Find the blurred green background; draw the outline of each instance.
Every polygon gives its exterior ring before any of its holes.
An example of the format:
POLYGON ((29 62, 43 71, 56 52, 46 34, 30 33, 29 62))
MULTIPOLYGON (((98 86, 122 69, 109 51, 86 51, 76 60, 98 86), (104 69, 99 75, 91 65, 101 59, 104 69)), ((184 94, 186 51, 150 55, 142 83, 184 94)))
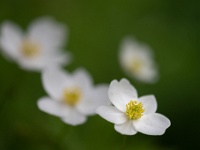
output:
POLYGON ((67 25, 70 30, 68 44, 64 47, 74 55, 74 61, 64 69, 72 71, 80 66, 84 67, 90 72, 93 77, 95 84, 102 83, 109 83, 114 79, 128 78, 138 90, 139 95, 155 94, 158 102, 158 111, 170 118, 172 125, 163 136, 149 136, 138 133, 136 136, 127 136, 124 147, 122 148, 124 136, 117 133, 114 129, 113 125, 98 116, 89 117, 87 123, 79 126, 73 127, 63 123, 60 119, 42 112, 37 107, 36 103, 38 99, 46 94, 42 86, 39 73, 25 71, 20 69, 17 64, 9 61, 0 54, 0 150, 108 150, 132 149, 143 150, 180 150, 199 149, 200 129, 199 121, 200 111, 199 106, 200 88, 199 84, 200 68, 199 66, 200 62, 200 2, 196 0, 123 0, 59 0, 0 0, 0 24, 5 20, 9 19, 15 22, 25 29, 32 20, 42 16, 54 16, 58 21, 67 25), (159 66, 160 78, 159 82, 150 85, 141 83, 127 77, 122 70, 118 61, 118 56, 119 44, 122 38, 127 35, 133 35, 140 41, 146 43, 151 46, 155 53, 156 59, 159 66))

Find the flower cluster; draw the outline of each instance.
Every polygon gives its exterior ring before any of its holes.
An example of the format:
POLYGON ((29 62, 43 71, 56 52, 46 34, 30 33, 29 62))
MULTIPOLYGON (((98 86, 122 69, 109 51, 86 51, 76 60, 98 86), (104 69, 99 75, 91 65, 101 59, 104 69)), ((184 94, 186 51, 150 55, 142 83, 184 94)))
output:
MULTIPOLYGON (((39 109, 45 112, 58 117, 64 122, 70 125, 76 126, 85 123, 88 116, 98 114, 108 121, 115 124, 115 130, 122 134, 129 135, 133 135, 139 132, 150 135, 162 135, 170 125, 169 119, 163 115, 156 113, 157 105, 155 97, 151 95, 140 97, 139 98, 136 90, 127 79, 122 79, 118 82, 117 80, 113 80, 110 85, 104 84, 94 85, 92 78, 85 68, 79 68, 71 73, 62 69, 62 66, 68 64, 71 60, 71 53, 62 50, 65 43, 68 31, 64 25, 59 23, 50 17, 44 17, 33 21, 25 33, 15 24, 10 21, 6 21, 1 25, 0 34, 0 45, 2 54, 7 58, 15 62, 23 69, 31 71, 37 71, 41 72, 43 86, 48 95, 39 99, 37 103, 39 109)), ((134 40, 127 37, 121 44, 120 55, 120 63, 125 72, 132 77, 143 82, 152 83, 156 81, 158 76, 157 68, 153 59, 152 54, 148 46, 139 44, 134 40)))

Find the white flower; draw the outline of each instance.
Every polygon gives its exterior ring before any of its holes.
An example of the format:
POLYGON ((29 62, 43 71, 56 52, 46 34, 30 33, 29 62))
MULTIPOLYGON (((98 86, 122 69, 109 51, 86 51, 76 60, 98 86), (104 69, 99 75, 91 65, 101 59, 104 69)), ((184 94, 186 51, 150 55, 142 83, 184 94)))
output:
POLYGON ((61 50, 65 43, 66 39, 66 28, 61 24, 56 22, 53 18, 48 17, 44 17, 34 21, 29 27, 27 32, 25 35, 19 27, 10 21, 6 21, 2 24, 1 29, 0 44, 3 54, 7 57, 15 61, 19 64, 21 68, 29 70, 39 71, 50 65, 62 65, 68 63, 70 59, 70 55, 63 52, 61 50))
POLYGON ((134 40, 130 38, 125 38, 122 42, 119 55, 120 63, 125 72, 131 77, 133 77, 138 80, 148 83, 154 83, 158 78, 158 71, 155 63, 153 59, 152 51, 151 50, 147 45, 141 44, 134 40))
POLYGON ((92 80, 89 74, 83 69, 78 69, 72 74, 67 73, 60 69, 56 68, 50 68, 52 69, 47 69, 43 72, 42 77, 43 84, 46 91, 49 95, 49 97, 44 97, 38 100, 38 108, 45 112, 56 116, 61 118, 65 123, 72 125, 76 125, 83 124, 86 120, 88 115, 95 115, 95 110, 98 106, 103 105, 109 105, 110 103, 107 94, 108 89, 108 85, 101 84, 95 87, 93 85, 92 80))
POLYGON ((157 108, 157 103, 155 98, 153 95, 143 96, 138 98, 136 89, 130 84, 128 80, 124 79, 120 80, 119 82, 115 80, 111 82, 108 93, 110 100, 114 106, 101 106, 97 108, 96 113, 108 121, 114 123, 115 125, 115 130, 122 134, 129 135, 133 135, 139 132, 150 135, 160 135, 164 134, 165 130, 171 125, 170 120, 164 116, 158 113, 155 113, 157 108))

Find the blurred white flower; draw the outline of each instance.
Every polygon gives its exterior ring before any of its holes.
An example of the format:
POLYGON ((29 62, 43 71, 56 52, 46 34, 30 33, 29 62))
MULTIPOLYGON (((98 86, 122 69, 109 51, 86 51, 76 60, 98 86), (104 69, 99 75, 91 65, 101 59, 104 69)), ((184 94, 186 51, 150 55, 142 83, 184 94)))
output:
POLYGON ((141 81, 148 83, 154 83, 158 78, 158 71, 155 63, 153 59, 152 51, 151 50, 147 45, 141 44, 136 41, 133 39, 129 38, 125 38, 122 42, 119 55, 120 63, 123 69, 129 76, 141 81))
POLYGON ((52 69, 47 69, 43 72, 42 77, 43 85, 46 91, 50 97, 44 97, 38 100, 38 108, 45 112, 56 116, 61 118, 65 123, 72 125, 76 125, 83 124, 86 120, 88 115, 95 115, 95 110, 98 106, 103 105, 109 105, 110 103, 107 93, 108 89, 108 85, 101 84, 95 87, 92 82, 92 79, 88 73, 83 69, 78 69, 72 74, 67 73, 60 69, 56 68, 50 68, 52 69))
POLYGON ((115 80, 111 82, 109 89, 108 94, 110 100, 114 106, 101 106, 97 108, 96 112, 102 117, 108 121, 114 123, 115 125, 115 130, 122 134, 129 135, 133 135, 139 132, 150 135, 160 135, 164 134, 165 130, 171 125, 170 120, 164 116, 158 113, 155 113, 157 108, 157 103, 155 98, 153 95, 143 96, 138 98, 136 89, 130 84, 128 80, 124 79, 123 79, 119 81, 119 82, 115 80))
POLYGON ((32 22, 28 29, 27 33, 25 35, 22 31, 18 26, 13 23, 9 21, 5 21, 1 26, 0 45, 3 54, 7 57, 15 61, 19 64, 22 69, 30 70, 39 71, 50 65, 63 65, 69 63, 70 59, 70 55, 61 51, 66 41, 66 30, 65 26, 61 24, 56 22, 53 18, 48 17, 44 17, 36 20, 32 22))

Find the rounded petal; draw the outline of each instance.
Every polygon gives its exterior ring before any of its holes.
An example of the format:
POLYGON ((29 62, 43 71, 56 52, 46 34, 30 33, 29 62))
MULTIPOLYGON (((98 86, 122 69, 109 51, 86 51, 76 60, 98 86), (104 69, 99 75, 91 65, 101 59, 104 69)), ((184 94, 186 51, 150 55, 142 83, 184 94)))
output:
POLYGON ((122 112, 118 110, 118 109, 113 106, 101 106, 96 109, 96 113, 100 115, 101 117, 110 122, 116 124, 121 124, 127 121, 127 119, 126 115, 122 112))
POLYGON ((158 79, 158 71, 156 66, 154 65, 156 64, 153 64, 153 60, 149 60, 149 63, 144 66, 139 73, 135 74, 135 76, 138 80, 148 83, 155 83, 158 79), (152 65, 148 65, 148 64, 152 64, 152 65))
POLYGON ((143 43, 138 42, 135 38, 129 37, 125 37, 122 42, 121 44, 121 48, 120 49, 121 55, 124 60, 128 60, 134 58, 140 57, 141 58, 148 58, 153 57, 153 52, 149 46, 143 43))
POLYGON ((138 120, 133 123, 136 130, 139 132, 149 135, 160 135, 164 134, 165 131, 171 124, 169 119, 163 115, 156 113, 153 114, 145 115, 138 120))
POLYGON ((18 61, 19 64, 21 68, 26 70, 33 71, 40 71, 46 68, 45 66, 46 66, 45 64, 47 63, 46 60, 41 57, 36 58, 32 59, 24 58, 26 57, 21 57, 18 61))
POLYGON ((130 102, 132 100, 137 99, 137 92, 136 90, 130 83, 127 79, 121 79, 119 82, 115 80, 112 81, 109 88, 108 95, 110 99, 113 104, 114 105, 120 110, 124 112, 126 111, 126 104, 130 102))
POLYGON ((63 91, 66 86, 67 82, 71 79, 69 79, 67 73, 62 70, 58 68, 49 68, 45 70, 42 73, 42 79, 43 85, 46 91, 50 96, 56 100, 60 100, 62 97, 63 91))
POLYGON ((141 102, 142 102, 144 110, 144 114, 148 114, 155 113, 157 109, 157 104, 156 99, 154 95, 146 95, 148 96, 143 96, 138 98, 138 101, 141 102))
POLYGON ((91 90, 91 92, 86 96, 85 97, 77 106, 77 109, 84 114, 89 115, 94 115, 95 113, 95 109, 100 106, 105 105, 109 105, 111 104, 108 97, 108 85, 105 85, 101 84, 103 85, 98 85, 98 86, 93 89, 95 90, 91 90))
POLYGON ((132 60, 140 59, 145 61, 150 58, 152 57, 152 52, 150 48, 148 46, 137 42, 134 38, 126 37, 122 42, 121 44, 119 56, 120 60, 120 62, 124 70, 129 72, 133 71, 134 72, 135 70, 130 69, 130 64, 134 61, 132 60))
POLYGON ((54 115, 58 117, 64 117, 70 115, 70 108, 69 108, 65 105, 64 104, 53 100, 47 97, 45 97, 40 99, 39 99, 37 103, 38 106, 40 110, 41 110, 52 115, 54 115))
POLYGON ((91 88, 93 83, 92 77, 90 75, 84 68, 79 68, 75 70, 73 74, 73 77, 75 81, 76 81, 78 85, 82 87, 82 89, 87 90, 91 88))
POLYGON ((19 63, 22 68, 28 70, 37 71, 41 71, 47 68, 52 68, 52 66, 59 66, 69 63, 71 59, 71 55, 68 53, 63 53, 55 52, 57 53, 47 54, 49 55, 45 54, 47 55, 42 55, 39 57, 37 57, 33 59, 23 58, 24 59, 19 59, 19 63))
POLYGON ((72 57, 71 53, 67 52, 60 52, 59 51, 55 52, 56 53, 50 55, 47 59, 48 60, 44 62, 47 62, 45 63, 45 67, 51 66, 57 64, 55 65, 59 65, 61 66, 65 64, 65 65, 70 63, 72 61, 72 57))
POLYGON ((124 135, 133 135, 137 133, 138 132, 134 129, 133 122, 129 120, 129 121, 126 122, 122 124, 115 124, 114 128, 115 128, 116 131, 124 135))
POLYGON ((111 103, 108 96, 108 92, 109 86, 106 84, 100 84, 102 85, 97 85, 95 88, 94 94, 95 100, 94 99, 96 106, 107 105, 111 105, 111 103))
POLYGON ((20 53, 19 49, 21 45, 23 36, 22 33, 21 29, 16 25, 13 23, 9 21, 7 21, 3 23, 1 27, 1 31, 0 44, 3 51, 6 57, 14 59, 16 59, 20 57, 20 53))
POLYGON ((36 19, 30 26, 28 30, 28 36, 27 38, 34 42, 40 43, 43 46, 48 50, 49 49, 60 48, 65 43, 66 39, 66 29, 64 25, 57 22, 52 18, 50 17, 41 17, 43 18, 36 19))
POLYGON ((87 118, 86 117, 75 110, 71 111, 70 115, 66 117, 62 118, 62 122, 63 121, 66 123, 74 126, 82 124, 86 122, 87 118))

